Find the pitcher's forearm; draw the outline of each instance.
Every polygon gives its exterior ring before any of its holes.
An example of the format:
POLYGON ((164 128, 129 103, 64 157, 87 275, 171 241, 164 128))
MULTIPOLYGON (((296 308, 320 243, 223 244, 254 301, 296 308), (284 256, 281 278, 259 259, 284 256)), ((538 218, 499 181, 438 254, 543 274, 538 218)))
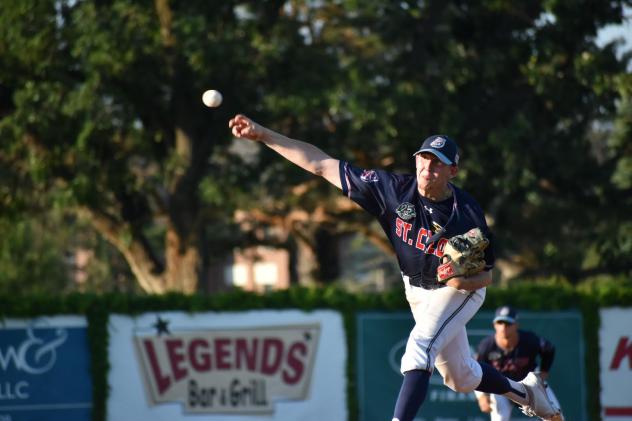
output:
POLYGON ((445 284, 455 288, 463 290, 472 291, 485 287, 486 287, 492 283, 492 276, 491 271, 483 271, 475 275, 467 277, 457 277, 449 279, 445 284))
POLYGON ((260 141, 291 162, 308 171, 316 175, 323 177, 328 181, 341 189, 340 179, 338 173, 338 160, 333 158, 317 147, 309 143, 294 139, 289 138, 275 131, 265 128, 260 141))

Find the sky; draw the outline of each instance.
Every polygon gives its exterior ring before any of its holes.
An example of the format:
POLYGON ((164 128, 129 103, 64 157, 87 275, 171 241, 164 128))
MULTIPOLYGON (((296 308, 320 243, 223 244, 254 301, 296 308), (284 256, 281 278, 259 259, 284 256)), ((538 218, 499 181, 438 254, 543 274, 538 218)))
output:
MULTIPOLYGON (((624 44, 619 47, 619 54, 632 50, 632 8, 626 8, 624 12, 626 19, 624 23, 620 25, 609 25, 600 30, 598 34, 597 41, 598 45, 604 45, 612 40, 616 38, 621 38, 624 40, 624 44)), ((632 70, 632 61, 627 69, 632 70)))

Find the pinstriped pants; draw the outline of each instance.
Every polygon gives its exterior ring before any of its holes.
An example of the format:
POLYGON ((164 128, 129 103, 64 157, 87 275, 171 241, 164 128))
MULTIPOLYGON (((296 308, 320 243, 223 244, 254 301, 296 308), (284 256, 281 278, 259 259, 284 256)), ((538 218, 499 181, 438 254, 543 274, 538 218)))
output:
POLYGON ((410 333, 401 363, 401 372, 419 369, 431 372, 435 368, 439 371, 446 386, 456 391, 466 393, 475 389, 481 381, 482 373, 480 365, 473 359, 469 344, 465 327, 467 323, 476 313, 483 303, 486 290, 483 288, 472 292, 459 290, 448 286, 439 289, 429 290, 409 285, 407 277, 403 276, 406 295, 416 324, 410 333))

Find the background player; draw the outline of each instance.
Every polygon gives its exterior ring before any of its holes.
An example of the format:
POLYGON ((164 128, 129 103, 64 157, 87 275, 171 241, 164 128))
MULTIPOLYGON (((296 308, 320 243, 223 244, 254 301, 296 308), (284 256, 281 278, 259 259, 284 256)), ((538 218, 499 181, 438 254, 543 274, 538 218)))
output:
MULTIPOLYGON (((512 380, 519 381, 526 377, 529 372, 535 371, 539 361, 539 375, 546 383, 555 355, 555 347, 551 342, 529 331, 519 330, 517 310, 507 306, 497 308, 493 324, 496 333, 483 339, 478 346, 477 360, 491 365, 512 380)), ((491 421, 509 421, 515 404, 503 396, 484 393, 476 391, 476 394, 481 412, 490 413, 491 421)), ((559 403, 550 386, 547 384, 547 392, 549 399, 560 409, 559 403)), ((564 416, 560 413, 556 420, 563 420, 564 416)))
POLYGON ((455 391, 470 392, 476 389, 484 392, 504 395, 542 418, 549 418, 557 412, 547 399, 545 389, 538 377, 532 374, 521 382, 512 381, 487 364, 480 364, 471 357, 465 326, 482 305, 486 286, 492 283, 491 269, 494 262, 492 247, 488 247, 485 252, 486 267, 480 273, 467 277, 460 276, 447 279, 445 283, 437 282, 437 269, 448 239, 478 226, 488 238, 489 234, 482 209, 470 195, 449 182, 457 174, 459 158, 457 144, 445 136, 430 136, 414 155, 416 171, 414 175, 401 175, 384 171, 357 168, 350 163, 332 158, 314 145, 289 138, 262 126, 242 115, 237 115, 228 122, 234 136, 261 142, 301 168, 324 178, 378 219, 396 253, 409 303, 415 320, 401 364, 403 382, 395 407, 393 421, 412 421, 425 398, 431 372, 436 367, 447 385, 455 391))

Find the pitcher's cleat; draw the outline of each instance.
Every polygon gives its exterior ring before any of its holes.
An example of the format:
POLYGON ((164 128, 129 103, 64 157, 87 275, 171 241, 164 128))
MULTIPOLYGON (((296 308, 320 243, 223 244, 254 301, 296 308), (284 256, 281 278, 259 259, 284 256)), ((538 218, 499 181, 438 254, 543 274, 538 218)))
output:
POLYGON ((522 406, 521 409, 524 414, 531 417, 536 416, 545 421, 558 421, 564 418, 557 418, 562 415, 560 409, 551 402, 547 395, 544 384, 540 377, 531 371, 520 383, 525 387, 528 397, 528 404, 522 406))

